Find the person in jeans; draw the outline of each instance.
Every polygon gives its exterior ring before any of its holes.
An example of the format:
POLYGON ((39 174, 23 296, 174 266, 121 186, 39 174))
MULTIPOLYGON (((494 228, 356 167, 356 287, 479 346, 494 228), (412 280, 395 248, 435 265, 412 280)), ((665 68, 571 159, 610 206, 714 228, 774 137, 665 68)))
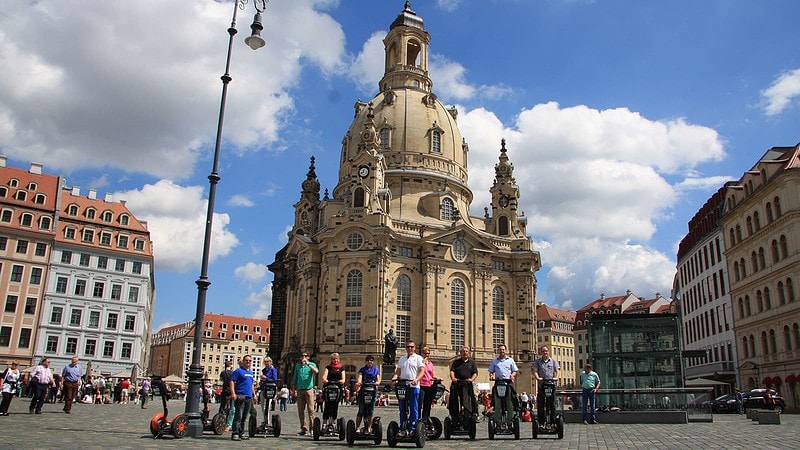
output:
POLYGON ((532 372, 533 376, 537 381, 537 414, 539 423, 545 423, 545 394, 542 385, 545 380, 553 380, 553 382, 557 382, 560 376, 560 366, 557 360, 550 357, 549 349, 546 345, 541 348, 542 357, 533 361, 532 372))
POLYGON ((309 356, 307 352, 301 353, 301 359, 295 366, 291 383, 294 395, 296 398, 301 429, 298 435, 304 435, 308 434, 308 426, 312 424, 314 420, 314 388, 316 375, 320 372, 315 362, 309 361, 309 356), (309 418, 308 424, 306 421, 306 410, 309 418))
POLYGON ((580 381, 582 389, 582 418, 584 424, 597 424, 596 418, 595 397, 600 385, 600 380, 598 374, 592 370, 591 364, 585 363, 584 371, 580 375, 580 381))
POLYGON ((79 361, 78 357, 73 357, 71 363, 65 366, 62 371, 63 385, 63 394, 64 406, 63 411, 67 414, 71 414, 72 405, 76 397, 79 386, 80 378, 83 376, 82 369, 78 362, 79 361))
POLYGON ((413 340, 406 341, 406 348, 407 354, 399 359, 392 381, 392 385, 399 380, 409 381, 408 394, 405 401, 398 401, 399 405, 401 427, 400 436, 405 436, 414 432, 419 418, 419 407, 418 403, 420 390, 420 380, 424 374, 425 363, 423 358, 418 354, 415 353, 416 344, 413 340), (406 415, 406 401, 408 404, 408 418, 406 415))
POLYGON ((249 435, 244 433, 245 428, 252 405, 252 400, 255 394, 254 375, 251 369, 252 359, 251 355, 245 355, 240 362, 240 367, 232 373, 229 386, 231 393, 231 399, 234 403, 236 409, 231 438, 235 441, 242 439, 249 439, 249 435))

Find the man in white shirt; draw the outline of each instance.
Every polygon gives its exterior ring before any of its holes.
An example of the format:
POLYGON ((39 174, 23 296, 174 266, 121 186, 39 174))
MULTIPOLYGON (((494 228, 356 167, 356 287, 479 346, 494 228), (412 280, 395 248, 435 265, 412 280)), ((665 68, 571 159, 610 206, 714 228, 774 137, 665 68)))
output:
POLYGON ((45 401, 50 388, 55 386, 53 375, 49 368, 50 361, 49 358, 43 358, 40 363, 30 373, 30 379, 29 383, 33 383, 33 396, 29 408, 29 414, 42 414, 42 407, 45 401))
MULTIPOLYGON (((513 384, 516 377, 519 373, 519 369, 514 360, 507 353, 506 345, 502 344, 497 347, 498 357, 491 362, 488 370, 490 380, 494 380, 496 385, 499 380, 507 383, 507 390, 506 397, 502 400, 506 406, 506 410, 509 414, 513 411, 518 409, 518 400, 513 384)), ((495 402, 501 399, 496 399, 496 390, 493 389, 492 407, 494 408, 494 417, 496 422, 502 422, 502 409, 501 405, 495 402)))
POLYGON ((415 353, 415 342, 409 339, 406 343, 406 348, 407 354, 399 359, 395 372, 392 378, 392 384, 399 380, 405 380, 409 381, 409 387, 405 401, 400 401, 399 404, 401 427, 401 436, 405 436, 405 428, 406 420, 410 421, 409 432, 413 433, 419 418, 419 410, 418 399, 420 391, 420 380, 423 376, 425 363, 423 358, 419 355, 415 353), (407 418, 406 403, 407 401, 410 412, 407 418))

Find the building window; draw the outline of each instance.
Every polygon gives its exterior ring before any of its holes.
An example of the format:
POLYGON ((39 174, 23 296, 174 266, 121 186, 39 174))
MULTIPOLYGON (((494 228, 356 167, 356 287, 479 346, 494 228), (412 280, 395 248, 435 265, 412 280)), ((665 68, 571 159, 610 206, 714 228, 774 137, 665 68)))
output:
POLYGON ((88 323, 88 327, 91 328, 99 328, 100 315, 100 311, 90 311, 90 313, 88 323))
POLYGON ((398 256, 405 257, 413 257, 413 249, 409 247, 405 247, 401 246, 398 250, 398 256))
POLYGON ((52 220, 48 217, 41 217, 39 222, 39 226, 40 230, 50 230, 51 228, 52 220))
POLYGON ((451 349, 458 350, 465 345, 464 323, 464 319, 451 318, 451 349))
POLYGON ((347 274, 346 297, 346 306, 351 307, 356 307, 361 306, 362 300, 363 274, 358 270, 352 270, 347 274))
POLYGON ((100 237, 100 245, 106 246, 110 246, 111 244, 112 234, 109 232, 101 232, 100 237))
POLYGON ((142 272, 142 263, 138 261, 134 261, 132 264, 132 273, 137 274, 141 274, 142 272))
POLYGON ((119 301, 121 298, 122 285, 118 284, 112 284, 111 299, 111 300, 115 300, 119 301))
POLYGON ((30 282, 31 285, 38 285, 41 283, 43 270, 42 268, 35 267, 31 269, 30 282))
POLYGON ((36 308, 38 301, 39 300, 35 297, 27 297, 24 312, 24 314, 27 314, 32 315, 36 313, 36 308))
POLYGON ((71 309, 71 312, 69 324, 71 326, 81 326, 82 310, 78 309, 77 309, 71 309))
POLYGON ((125 318, 124 329, 125 331, 129 331, 131 332, 135 330, 136 315, 126 315, 125 318))
POLYGON ((390 150, 390 128, 386 127, 379 130, 380 139, 381 143, 380 142, 381 150, 390 150))
POLYGON ((59 337, 57 336, 48 336, 47 338, 45 351, 52 354, 57 353, 58 349, 58 345, 59 337))
POLYGON ((56 285, 55 288, 55 292, 61 294, 65 294, 67 291, 68 278, 66 277, 57 277, 56 285))
POLYGON ((65 235, 65 239, 72 240, 76 239, 75 238, 76 233, 76 229, 72 227, 66 227, 64 231, 65 235))
POLYGON ((345 345, 352 345, 359 344, 361 340, 360 338, 361 318, 361 312, 353 312, 347 311, 345 317, 345 345))
POLYGON ((128 236, 123 235, 119 235, 118 240, 118 247, 121 248, 127 248, 128 246, 128 236))
POLYGON ((89 267, 90 261, 90 255, 85 253, 81 253, 79 256, 79 265, 85 267, 89 267))
POLYGON ((76 280, 75 290, 74 291, 74 295, 79 296, 85 296, 86 290, 86 280, 76 280))
POLYGON ((12 211, 10 210, 3 210, 1 215, 0 216, 0 221, 5 222, 7 223, 12 221, 12 211))
POLYGON ((103 298, 104 290, 104 283, 102 282, 95 282, 94 285, 93 290, 93 294, 92 294, 94 298, 103 298))
POLYGON ((352 232, 347 235, 346 241, 346 245, 349 250, 357 250, 361 248, 364 242, 363 235, 358 232, 352 232))
POLYGON ((115 266, 115 271, 123 272, 125 269, 125 260, 123 259, 116 259, 115 266))
POLYGON ((1 251, 5 251, 7 247, 8 239, 8 238, 4 236, 0 236, 0 249, 1 251))
POLYGON ((77 349, 78 339, 74 337, 68 337, 67 340, 65 350, 65 354, 68 355, 76 355, 77 353, 77 349))
POLYGON ((129 222, 129 216, 126 214, 122 214, 119 219, 121 225, 127 226, 129 222))
POLYGON ((27 197, 27 193, 25 191, 21 191, 21 190, 16 193, 16 199, 20 201, 25 201, 27 197))
POLYGON ((122 343, 121 350, 121 358, 126 359, 131 359, 132 355, 132 343, 122 343))
POLYGON ((42 257, 46 256, 47 250, 47 245, 43 243, 37 243, 35 247, 35 253, 34 251, 35 256, 39 256, 42 257))
POLYGON ((86 213, 87 220, 88 219, 95 219, 96 214, 96 210, 93 208, 87 208, 86 213))
POLYGON ((9 313, 15 313, 18 301, 18 296, 14 295, 8 295, 6 301, 5 305, 4 312, 9 313))
POLYGON ((107 269, 108 263, 108 257, 104 256, 98 256, 97 265, 98 269, 107 269))
POLYGON ((87 339, 85 344, 84 353, 85 356, 95 356, 96 350, 96 340, 94 339, 87 339))
POLYGON ((459 279, 454 279, 451 285, 451 314, 456 315, 465 315, 465 286, 463 282, 459 279))
MULTIPOLYGON (((496 285, 492 292, 493 296, 492 311, 492 318, 495 320, 505 320, 505 297, 503 289, 496 285)), ((493 348, 497 348, 496 344, 493 348)))
POLYGON ((410 329, 411 317, 407 315, 397 315, 396 318, 395 334, 399 342, 404 344, 410 337, 410 329))
POLYGON ((453 242, 452 250, 453 252, 453 256, 455 260, 461 262, 466 258, 467 252, 466 244, 462 240, 458 239, 453 242))
POLYGON ((402 311, 411 311, 411 281, 409 275, 402 274, 398 277, 397 284, 397 310, 402 311))
POLYGON ((493 348, 497 348, 501 345, 505 345, 505 324, 493 324, 493 348))
POLYGON ((134 303, 138 302, 139 298, 139 287, 130 287, 128 299, 128 301, 134 303))
POLYGON ((33 215, 29 213, 24 213, 23 215, 22 213, 20 220, 21 226, 26 227, 31 227, 33 222, 33 215))
POLYGON ((441 135, 442 135, 441 131, 435 130, 431 132, 431 151, 435 153, 441 153, 441 135))
POLYGON ((454 212, 455 206, 453 200, 449 198, 444 198, 441 203, 440 210, 442 220, 454 220, 454 212))
POLYGON ((113 214, 110 212, 112 211, 105 211, 102 215, 102 220, 105 222, 110 223, 113 219, 113 214))
POLYGON ((137 251, 144 251, 145 241, 142 239, 136 239, 134 242, 134 249, 137 251))
POLYGON ((61 324, 63 315, 63 307, 57 306, 53 306, 52 311, 51 309, 50 323, 53 324, 61 324))
POLYGON ((89 243, 93 242, 94 236, 94 231, 90 229, 85 229, 83 232, 83 236, 82 241, 85 242, 89 243))
POLYGON ((15 282, 21 282, 22 280, 23 275, 24 267, 20 265, 13 265, 12 267, 12 271, 10 277, 10 281, 15 282))
POLYGON ((17 243, 16 249, 16 253, 23 254, 27 254, 28 245, 28 241, 26 240, 18 240, 17 243))
POLYGON ((112 341, 105 341, 104 344, 103 353, 103 357, 109 358, 113 358, 114 356, 114 344, 116 344, 112 341))
POLYGON ((67 250, 63 250, 61 254, 61 263, 66 264, 71 264, 72 252, 67 250))
POLYGON ((109 313, 107 319, 106 329, 115 330, 117 329, 118 321, 118 314, 116 313, 109 313))
POLYGON ((12 333, 12 327, 3 326, 1 327, 0 328, 0 346, 5 347, 10 346, 11 335, 12 333))

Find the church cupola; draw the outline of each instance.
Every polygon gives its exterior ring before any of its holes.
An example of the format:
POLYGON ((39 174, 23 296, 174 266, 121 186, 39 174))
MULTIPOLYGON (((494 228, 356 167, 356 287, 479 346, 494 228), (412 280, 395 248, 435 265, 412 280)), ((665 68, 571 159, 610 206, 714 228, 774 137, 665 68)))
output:
POLYGON ((428 73, 428 56, 430 40, 430 35, 425 31, 423 19, 416 14, 411 8, 410 1, 406 1, 404 9, 392 23, 389 32, 384 40, 385 50, 385 73, 378 86, 381 92, 399 88, 416 88, 429 93, 432 89, 432 82, 428 73))

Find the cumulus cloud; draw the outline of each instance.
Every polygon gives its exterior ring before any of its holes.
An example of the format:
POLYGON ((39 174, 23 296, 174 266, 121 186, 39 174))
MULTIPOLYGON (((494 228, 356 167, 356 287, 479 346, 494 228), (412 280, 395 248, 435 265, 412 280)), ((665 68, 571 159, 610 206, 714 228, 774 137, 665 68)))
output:
POLYGON ((725 155, 723 142, 715 130, 680 119, 653 120, 624 108, 599 110, 583 105, 566 108, 553 102, 533 106, 520 112, 512 126, 506 126, 490 111, 480 108, 459 115, 459 125, 470 146, 470 185, 475 195, 472 214, 480 216, 491 201, 488 193, 494 172, 500 151, 500 141, 505 137, 507 153, 514 166, 514 175, 521 191, 520 210, 528 219, 528 234, 534 236, 536 248, 541 252, 547 279, 547 292, 540 292, 540 299, 558 305, 570 301, 579 306, 605 292, 610 295, 630 289, 640 295, 651 297, 657 289, 666 294, 671 286, 675 268, 672 258, 646 245, 679 199, 682 190, 704 188, 728 178, 702 179, 692 171, 700 163, 721 160, 725 155), (680 181, 673 184, 668 180, 681 173, 692 173, 693 179, 677 177, 680 181))
MULTIPOLYGON (((140 189, 114 193, 114 198, 127 200, 127 205, 138 219, 147 222, 151 235, 158 270, 183 272, 199 267, 201 262, 208 202, 202 198, 203 188, 199 186, 180 186, 169 180, 162 180, 154 184, 149 184, 140 189)), ((239 243, 237 236, 227 228, 230 221, 229 214, 215 212, 213 221, 210 260, 230 254, 239 243)))
POLYGON ((255 203, 244 195, 237 194, 233 196, 229 199, 228 204, 230 206, 251 207, 255 205, 255 203))
POLYGON ((437 6, 443 10, 451 12, 456 10, 460 6, 461 0, 437 0, 437 6))
POLYGON ((355 56, 348 72, 351 78, 361 91, 368 95, 374 94, 377 89, 377 85, 384 73, 384 47, 383 40, 386 35, 386 30, 381 30, 373 33, 362 46, 360 52, 355 56))
POLYGON ((800 68, 781 73, 770 86, 761 92, 764 113, 769 116, 774 116, 779 114, 789 107, 792 101, 800 96, 800 68))
POLYGON ((234 271, 234 275, 238 278, 248 282, 257 282, 265 278, 268 270, 267 265, 251 262, 249 262, 243 266, 237 267, 234 271))
MULTIPOLYGON (((8 157, 47 162, 49 167, 67 171, 79 168, 113 167, 172 179, 189 176, 199 158, 208 153, 213 145, 228 35, 226 31, 233 10, 231 2, 204 1, 187 3, 144 0, 123 3, 82 0, 43 0, 35 2, 9 2, 0 16, 0 66, 15 68, 0 79, 0 140, 8 157)), ((264 37, 270 44, 254 53, 241 43, 253 10, 240 11, 227 105, 224 141, 238 152, 268 147, 276 142, 284 116, 294 109, 290 90, 297 81, 303 64, 314 64, 324 71, 335 71, 344 56, 344 34, 340 25, 327 15, 314 10, 323 1, 303 0, 288 2, 273 2, 264 16, 264 37)))
POLYGON ((267 319, 271 313, 272 299, 272 282, 258 292, 251 292, 247 300, 247 304, 255 307, 252 313, 252 318, 267 319))

